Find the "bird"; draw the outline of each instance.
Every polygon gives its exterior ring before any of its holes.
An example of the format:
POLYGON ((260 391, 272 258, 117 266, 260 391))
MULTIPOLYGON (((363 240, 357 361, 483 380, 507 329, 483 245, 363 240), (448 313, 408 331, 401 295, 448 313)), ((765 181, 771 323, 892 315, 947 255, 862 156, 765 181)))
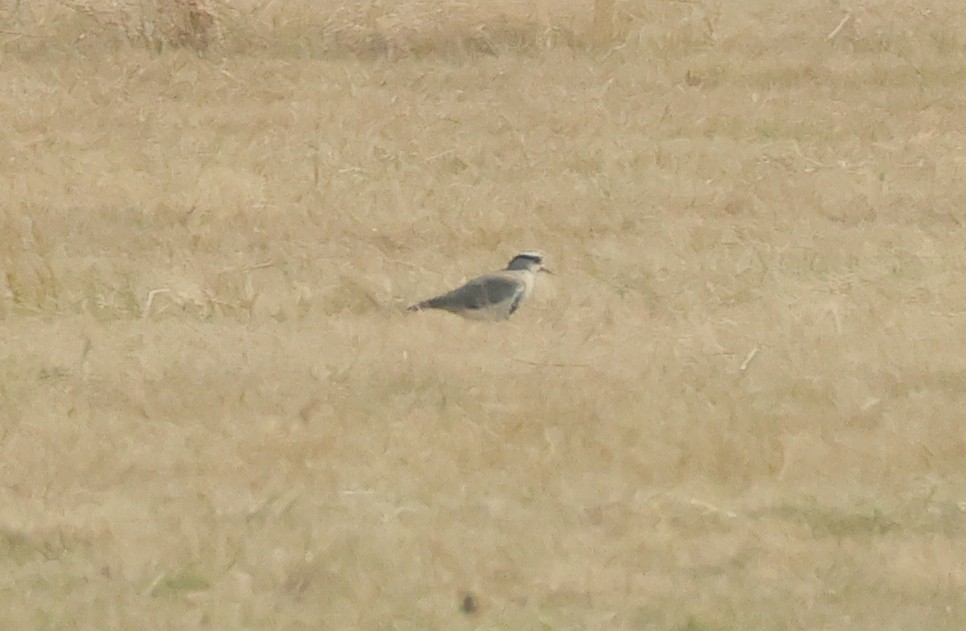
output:
POLYGON ((543 264, 543 255, 535 251, 524 251, 513 257, 505 269, 478 277, 449 292, 409 306, 407 311, 420 311, 426 309, 441 309, 461 316, 467 319, 495 321, 506 320, 516 311, 524 299, 528 297, 533 289, 537 273, 542 272, 552 273, 543 264))

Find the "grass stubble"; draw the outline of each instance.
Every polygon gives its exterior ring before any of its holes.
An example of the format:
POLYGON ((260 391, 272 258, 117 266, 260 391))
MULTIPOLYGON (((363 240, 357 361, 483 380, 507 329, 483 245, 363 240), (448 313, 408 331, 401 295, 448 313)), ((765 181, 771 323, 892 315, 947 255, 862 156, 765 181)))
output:
POLYGON ((359 8, 332 3, 178 3, 210 13, 211 21, 158 23, 116 4, 13 3, 3 9, 0 138, 0 585, 0 628, 289 628, 966 629, 966 135, 966 14, 955 0, 868 2, 849 13, 835 3, 769 2, 405 3, 359 8), (403 306, 537 246, 555 269, 512 320, 494 327, 435 313, 405 314, 403 306))

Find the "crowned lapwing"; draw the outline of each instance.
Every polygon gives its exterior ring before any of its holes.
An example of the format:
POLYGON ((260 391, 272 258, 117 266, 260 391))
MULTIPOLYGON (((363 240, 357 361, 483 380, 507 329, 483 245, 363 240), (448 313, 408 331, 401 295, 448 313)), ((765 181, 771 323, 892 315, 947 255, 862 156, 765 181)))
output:
POLYGON ((416 311, 427 309, 442 309, 472 320, 504 320, 510 317, 518 308, 521 303, 532 291, 537 273, 542 271, 549 272, 543 265, 542 255, 531 250, 516 255, 503 270, 475 278, 460 287, 442 295, 411 305, 407 310, 416 311))

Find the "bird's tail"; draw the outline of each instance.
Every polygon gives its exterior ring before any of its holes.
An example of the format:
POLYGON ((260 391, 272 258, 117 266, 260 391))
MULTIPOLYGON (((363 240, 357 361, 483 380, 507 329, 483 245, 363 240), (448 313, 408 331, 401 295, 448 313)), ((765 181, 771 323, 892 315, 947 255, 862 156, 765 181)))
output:
POLYGON ((430 298, 411 305, 407 309, 407 311, 420 311, 428 309, 447 309, 447 303, 443 299, 446 295, 430 298))

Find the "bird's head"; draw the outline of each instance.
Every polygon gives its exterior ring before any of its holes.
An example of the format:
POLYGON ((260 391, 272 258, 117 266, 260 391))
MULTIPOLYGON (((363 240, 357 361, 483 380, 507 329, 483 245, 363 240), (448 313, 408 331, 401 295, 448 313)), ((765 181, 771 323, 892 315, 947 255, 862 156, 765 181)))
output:
POLYGON ((543 263, 543 256, 540 252, 534 251, 525 251, 516 255, 509 263, 506 269, 513 271, 529 271, 534 273, 541 272, 552 273, 543 263))

